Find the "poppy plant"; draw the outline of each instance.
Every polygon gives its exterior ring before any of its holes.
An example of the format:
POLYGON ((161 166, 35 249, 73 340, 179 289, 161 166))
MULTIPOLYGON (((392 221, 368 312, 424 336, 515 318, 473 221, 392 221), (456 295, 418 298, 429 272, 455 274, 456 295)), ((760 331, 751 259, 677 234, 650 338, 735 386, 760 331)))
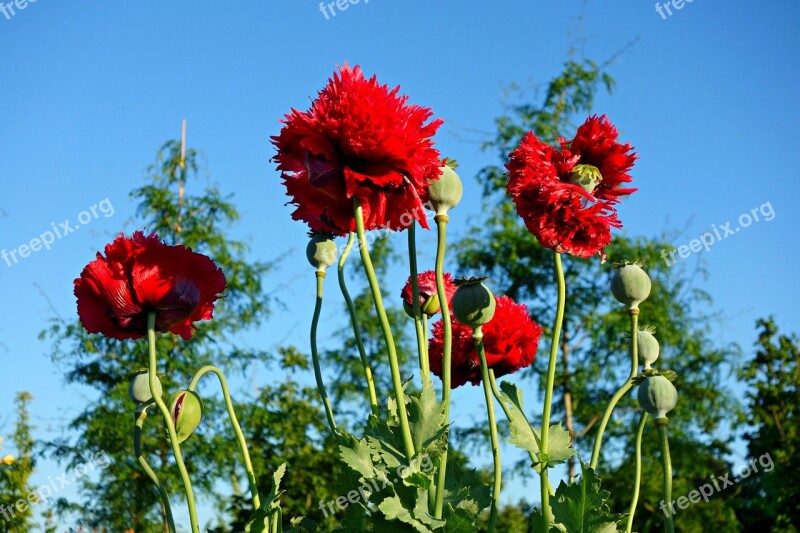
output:
MULTIPOLYGON (((526 304, 516 304, 509 296, 496 297, 496 308, 494 316, 489 322, 482 326, 484 346, 488 367, 493 369, 496 377, 500 377, 530 366, 534 361, 542 328, 530 318, 526 304)), ((451 317, 453 329, 452 346, 452 387, 455 388, 469 382, 477 386, 481 381, 480 360, 472 337, 473 328, 458 322, 455 318, 451 317)), ((433 335, 429 345, 430 366, 433 373, 442 378, 443 338, 443 321, 440 320, 433 325, 433 335)))
POLYGON ((542 141, 531 132, 524 136, 519 146, 509 154, 507 190, 527 228, 545 247, 580 257, 587 258, 602 251, 611 241, 611 228, 621 227, 615 207, 620 198, 637 190, 622 185, 633 181, 629 173, 637 157, 631 145, 617 142, 618 132, 605 115, 589 117, 572 140, 560 139, 560 151, 542 141))
POLYGON ((407 104, 407 97, 398 94, 399 87, 391 89, 386 85, 380 85, 375 77, 365 78, 359 65, 351 68, 345 64, 329 81, 307 111, 292 110, 285 118, 279 135, 271 138, 278 152, 274 158, 282 175, 291 204, 297 205, 292 217, 306 222, 313 231, 342 235, 355 230, 354 199, 358 199, 363 209, 366 230, 385 228, 400 230, 406 228, 416 219, 424 228, 428 227, 423 206, 430 181, 438 179, 441 160, 439 152, 434 148, 432 138, 441 124, 441 118, 428 122, 432 115, 430 108, 407 104))
POLYGON ((212 319, 214 303, 226 287, 226 279, 223 273, 212 260, 181 245, 173 246, 162 243, 154 233, 146 237, 143 232, 137 231, 129 238, 121 235, 105 247, 105 256, 98 252, 96 260, 88 264, 73 284, 80 320, 89 333, 99 333, 119 340, 143 338, 147 335, 147 320, 149 312, 156 312, 156 331, 173 333, 187 340, 193 336, 195 330, 194 321, 212 319))
MULTIPOLYGON (((437 285, 434 271, 427 271, 418 275, 418 280, 419 302, 420 308, 425 315, 432 316, 440 312, 440 303, 438 297, 437 285)), ((401 297, 403 301, 403 305, 407 312, 412 313, 413 306, 413 302, 411 278, 409 277, 401 292, 401 297)), ((448 303, 452 300, 456 287, 449 273, 444 273, 443 277, 448 303)))

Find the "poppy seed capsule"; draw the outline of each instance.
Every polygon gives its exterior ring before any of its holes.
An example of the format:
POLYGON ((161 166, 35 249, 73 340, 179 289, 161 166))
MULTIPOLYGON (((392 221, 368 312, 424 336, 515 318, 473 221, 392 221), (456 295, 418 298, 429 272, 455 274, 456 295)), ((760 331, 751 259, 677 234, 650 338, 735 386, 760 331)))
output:
POLYGON ((338 254, 338 250, 336 244, 329 235, 321 234, 314 234, 311 238, 306 251, 309 263, 319 271, 323 271, 337 262, 338 254))
POLYGON ((470 280, 464 280, 455 283, 459 286, 452 299, 452 309, 455 316, 458 321, 463 324, 475 328, 481 326, 489 322, 493 318, 496 307, 496 300, 491 290, 482 283, 480 279, 474 279, 470 280))
POLYGON ((437 215, 446 215, 448 211, 457 205, 461 200, 463 193, 463 185, 457 173, 450 167, 446 165, 440 168, 440 175, 438 179, 431 182, 427 193, 437 215))
POLYGON ((203 403, 201 398, 196 392, 185 390, 179 391, 172 395, 169 400, 169 408, 175 427, 179 443, 185 441, 199 425, 202 417, 203 409, 203 403))
POLYGON ((638 392, 638 398, 640 406, 650 414, 657 418, 666 418, 667 413, 673 409, 677 405, 678 394, 676 388, 666 377, 659 375, 649 377, 640 384, 638 392))
POLYGON ((658 359, 660 352, 660 346, 657 340, 651 332, 646 330, 639 330, 637 341, 639 359, 644 365, 645 370, 650 369, 652 364, 658 359))
POLYGON ((648 298, 651 288, 651 280, 645 271, 639 266, 635 264, 628 264, 615 271, 611 281, 611 291, 614 297, 621 303, 627 306, 630 310, 637 309, 639 304, 648 298))
MULTIPOLYGON (((139 404, 149 402, 153 397, 151 393, 149 381, 149 371, 141 371, 132 378, 129 387, 129 396, 132 401, 139 404)), ((162 387, 159 379, 156 375, 155 382, 156 394, 160 397, 162 393, 162 387)))

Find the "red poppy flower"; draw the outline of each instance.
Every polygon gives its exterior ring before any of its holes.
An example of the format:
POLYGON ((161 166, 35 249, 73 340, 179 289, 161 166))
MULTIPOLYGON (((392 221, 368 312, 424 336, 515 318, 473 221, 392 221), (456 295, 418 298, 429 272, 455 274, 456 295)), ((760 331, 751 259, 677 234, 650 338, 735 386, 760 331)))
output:
POLYGON ((147 317, 150 312, 156 312, 156 331, 171 332, 187 339, 193 337, 195 321, 211 319, 215 302, 226 286, 225 276, 212 260, 181 245, 171 246, 162 243, 155 234, 146 236, 139 230, 128 239, 122 234, 105 247, 105 257, 98 252, 96 260, 88 264, 74 283, 74 293, 77 298, 78 313, 81 321, 88 332, 102 334, 119 340, 141 338, 147 335, 147 317))
MULTIPOLYGON (((482 327, 484 347, 488 366, 493 369, 496 377, 510 374, 527 367, 534 361, 542 328, 530 318, 526 305, 516 303, 508 296, 496 297, 496 310, 493 319, 482 327)), ((469 382, 477 386, 481 380, 480 361, 472 337, 472 328, 458 322, 451 316, 453 329, 451 358, 452 372, 451 385, 455 388, 469 382)), ((433 336, 429 344, 429 358, 431 371, 441 378, 442 371, 444 325, 441 320, 433 325, 433 336)))
MULTIPOLYGON (((440 306, 435 275, 435 271, 428 271, 418 274, 419 302, 420 307, 427 316, 432 316, 440 312, 440 306)), ((411 277, 409 277, 401 292, 404 308, 411 314, 410 310, 413 309, 413 301, 411 281, 411 277)), ((450 303, 455 292, 456 288, 449 273, 443 273, 443 279, 448 303, 450 303)))
POLYGON ((530 132, 524 136, 519 146, 509 154, 507 190, 527 228, 545 247, 585 258, 601 252, 611 241, 611 227, 621 227, 614 207, 621 197, 637 190, 621 186, 633 180, 629 173, 637 157, 631 145, 617 143, 618 132, 605 116, 591 116, 578 130, 573 140, 560 139, 560 150, 543 142, 530 132))
POLYGON ((282 175, 291 204, 298 206, 291 217, 306 222, 313 231, 342 235, 355 230, 353 199, 357 197, 362 205, 366 229, 388 228, 396 230, 407 228, 415 219, 424 227, 428 227, 423 206, 430 180, 438 179, 441 163, 440 154, 433 146, 432 138, 441 124, 441 118, 427 123, 433 114, 429 108, 407 104, 407 97, 398 95, 399 87, 391 90, 387 85, 380 85, 375 76, 366 80, 359 66, 351 68, 345 64, 313 101, 310 110, 303 112, 293 109, 283 120, 284 125, 279 135, 271 138, 278 152, 274 158, 282 175))

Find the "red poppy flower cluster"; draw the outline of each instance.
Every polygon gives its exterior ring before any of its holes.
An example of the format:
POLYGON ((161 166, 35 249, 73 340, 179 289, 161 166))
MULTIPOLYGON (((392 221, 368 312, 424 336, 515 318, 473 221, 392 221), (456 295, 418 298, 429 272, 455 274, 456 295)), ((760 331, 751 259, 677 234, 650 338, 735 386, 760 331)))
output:
MULTIPOLYGON (((435 273, 434 271, 427 271, 418 275, 419 303, 420 307, 428 316, 432 316, 440 312, 440 308, 435 273), (432 305, 426 306, 429 300, 432 305), (431 298, 437 297, 434 302, 431 298)), ((411 281, 411 277, 409 277, 401 292, 401 298, 406 309, 413 309, 413 301, 411 281)), ((443 273, 443 279, 448 303, 450 303, 455 292, 456 288, 449 273, 443 273)))
POLYGON ((575 138, 570 141, 563 139, 559 150, 543 142, 531 132, 524 136, 519 147, 510 153, 507 167, 509 179, 507 189, 528 229, 545 247, 585 258, 601 252, 611 239, 611 227, 620 228, 615 206, 621 197, 637 190, 620 186, 633 180, 629 173, 637 157, 631 145, 617 143, 618 132, 605 116, 591 116, 577 131, 575 138))
POLYGON ((147 317, 150 312, 156 312, 156 331, 171 332, 189 340, 194 334, 194 321, 212 319, 214 303, 226 287, 226 279, 223 273, 210 258, 179 245, 171 246, 162 243, 154 233, 146 237, 140 230, 128 238, 121 235, 105 247, 105 257, 98 252, 96 260, 88 264, 73 284, 80 319, 88 332, 102 334, 119 340, 141 338, 147 335, 147 317))
MULTIPOLYGON (((542 328, 530 318, 526 304, 516 304, 510 297, 501 296, 496 298, 496 310, 493 319, 482 327, 484 335, 483 340, 488 366, 493 369, 496 377, 507 375, 529 366, 534 361, 542 328)), ((477 386, 481 380, 480 361, 472 337, 472 328, 457 322, 455 318, 451 317, 453 329, 451 363, 452 367, 451 386, 455 388, 469 382, 477 386)), ((433 336, 429 344, 429 358, 431 371, 441 378, 442 373, 444 326, 442 320, 433 325, 433 336)))
POLYGON ((390 90, 387 85, 380 85, 375 76, 367 80, 358 66, 351 69, 346 64, 333 77, 305 113, 294 109, 284 119, 284 125, 279 135, 271 138, 278 152, 274 158, 282 175, 291 204, 298 206, 292 216, 307 223, 313 231, 342 235, 355 230, 354 211, 354 198, 358 198, 362 206, 366 229, 388 228, 395 230, 406 229, 414 219, 427 228, 423 204, 430 181, 438 179, 441 162, 439 151, 434 148, 432 138, 443 121, 439 119, 427 122, 433 114, 429 108, 407 104, 407 97, 398 95, 399 87, 390 90))

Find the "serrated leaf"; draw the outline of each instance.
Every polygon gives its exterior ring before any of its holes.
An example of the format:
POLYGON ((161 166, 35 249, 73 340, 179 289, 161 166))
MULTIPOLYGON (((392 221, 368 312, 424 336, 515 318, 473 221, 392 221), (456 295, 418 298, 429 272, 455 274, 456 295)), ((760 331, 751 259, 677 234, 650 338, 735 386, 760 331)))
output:
POLYGON ((511 436, 507 441, 517 447, 529 452, 538 459, 534 462, 533 467, 537 472, 541 472, 545 464, 550 468, 564 462, 577 452, 571 446, 571 439, 568 432, 558 424, 550 426, 548 440, 547 453, 543 453, 540 449, 541 443, 540 432, 532 427, 524 413, 524 405, 521 391, 511 382, 505 381, 500 384, 501 391, 501 401, 507 406, 510 415, 509 424, 511 436))
POLYGON ((478 504, 473 500, 463 500, 454 508, 452 504, 448 504, 445 509, 445 513, 446 523, 443 529, 444 533, 474 533, 479 531, 479 527, 474 523, 480 512, 478 504))
POLYGON ((503 381, 500 385, 501 392, 500 399, 507 406, 510 417, 508 421, 511 434, 511 436, 507 441, 511 444, 519 448, 530 452, 534 454, 538 454, 540 447, 540 438, 538 434, 532 427, 524 413, 524 408, 522 394, 516 386, 516 385, 508 381, 503 381))
POLYGON ((339 445, 340 455, 343 462, 354 471, 358 473, 365 479, 369 479, 375 477, 377 473, 372 460, 371 451, 370 447, 365 440, 355 440, 350 445, 339 445))
POLYGON ((414 517, 419 520, 431 529, 436 529, 445 525, 445 520, 438 519, 431 515, 429 511, 428 500, 428 491, 421 491, 418 491, 418 493, 416 505, 413 512, 414 517))
POLYGON ((430 533, 431 531, 427 526, 413 516, 411 512, 404 507, 399 497, 395 495, 382 501, 378 507, 388 520, 397 520, 411 526, 420 533, 430 533))
POLYGON ((408 412, 414 449, 418 451, 423 449, 441 437, 446 429, 444 413, 445 409, 444 404, 437 401, 436 395, 431 381, 426 381, 419 396, 409 396, 408 412))
POLYGON ((555 521, 563 527, 566 533, 618 533, 617 524, 622 519, 621 515, 612 514, 606 503, 610 493, 602 490, 599 476, 591 469, 581 462, 582 474, 578 479, 567 485, 562 481, 551 501, 551 507, 555 521))

